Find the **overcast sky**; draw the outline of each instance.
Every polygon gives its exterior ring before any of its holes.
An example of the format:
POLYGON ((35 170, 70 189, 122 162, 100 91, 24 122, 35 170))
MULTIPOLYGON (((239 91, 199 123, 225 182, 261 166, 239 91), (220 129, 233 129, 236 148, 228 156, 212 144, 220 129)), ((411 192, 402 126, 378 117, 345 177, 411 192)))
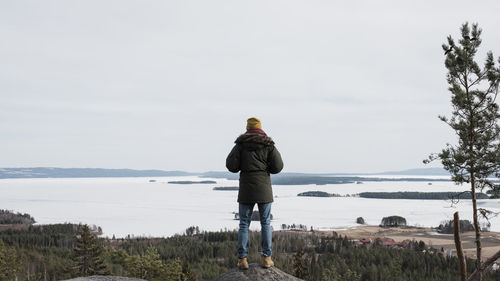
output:
POLYGON ((31 167, 35 166, 124 168, 200 171, 225 170, 225 159, 236 137, 244 131, 247 117, 261 118, 263 129, 275 140, 288 172, 372 172, 423 167, 422 161, 429 153, 438 151, 448 142, 454 142, 454 134, 436 115, 451 113, 442 45, 447 35, 458 36, 460 25, 466 21, 479 23, 483 31, 480 61, 484 61, 486 50, 492 50, 497 58, 500 54, 500 1, 339 1, 291 0, 241 1, 229 0, 131 1, 127 0, 107 1, 40 1, 4 0, 0 5, 0 167, 31 167))

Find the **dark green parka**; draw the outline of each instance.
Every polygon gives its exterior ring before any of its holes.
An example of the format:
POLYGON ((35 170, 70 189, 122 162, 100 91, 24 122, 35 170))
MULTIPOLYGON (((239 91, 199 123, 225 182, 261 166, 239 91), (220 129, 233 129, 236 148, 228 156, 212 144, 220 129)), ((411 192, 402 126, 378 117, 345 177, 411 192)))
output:
POLYGON ((270 174, 277 174, 282 170, 283 164, 280 153, 275 147, 272 139, 266 135, 255 133, 247 133, 238 137, 235 142, 236 144, 229 154, 226 160, 226 166, 229 171, 235 173, 240 171, 238 202, 243 204, 262 203, 266 203, 273 202, 273 196, 270 177, 270 174))

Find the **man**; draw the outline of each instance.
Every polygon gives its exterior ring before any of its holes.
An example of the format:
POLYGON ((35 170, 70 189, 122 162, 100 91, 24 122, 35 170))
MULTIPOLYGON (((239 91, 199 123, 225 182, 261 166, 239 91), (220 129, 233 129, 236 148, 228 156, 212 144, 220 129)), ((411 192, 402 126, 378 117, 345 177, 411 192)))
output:
POLYGON ((261 228, 261 238, 262 258, 261 265, 265 268, 273 267, 274 263, 271 258, 272 254, 271 246, 272 242, 272 232, 270 224, 271 205, 273 201, 273 196, 271 184, 270 175, 278 173, 283 169, 283 163, 280 154, 274 145, 273 141, 262 129, 260 120, 256 118, 249 118, 247 121, 246 133, 238 137, 235 142, 236 144, 229 154, 226 160, 226 166, 229 171, 235 173, 240 172, 238 200, 239 204, 239 217, 240 219, 238 237, 238 268, 243 269, 248 269, 248 263, 247 258, 249 243, 249 227, 253 210, 255 204, 257 204, 259 209, 261 228))

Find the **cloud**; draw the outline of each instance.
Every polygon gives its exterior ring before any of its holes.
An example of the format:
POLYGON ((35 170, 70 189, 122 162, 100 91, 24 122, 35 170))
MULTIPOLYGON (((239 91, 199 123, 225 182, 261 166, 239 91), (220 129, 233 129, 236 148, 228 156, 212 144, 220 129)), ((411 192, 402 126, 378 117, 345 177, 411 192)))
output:
POLYGON ((0 3, 0 35, 3 39, 0 49, 0 117, 1 147, 5 147, 0 166, 122 167, 197 170, 224 170, 223 161, 235 137, 242 132, 246 118, 258 115, 283 152, 288 171, 331 172, 395 170, 416 167, 427 154, 438 150, 455 136, 435 117, 450 112, 441 45, 448 34, 457 35, 459 27, 465 21, 478 22, 483 29, 483 48, 478 55, 481 61, 488 49, 499 55, 500 45, 496 12, 500 4, 493 0, 471 7, 464 1, 350 1, 293 1, 20 1, 0 3))

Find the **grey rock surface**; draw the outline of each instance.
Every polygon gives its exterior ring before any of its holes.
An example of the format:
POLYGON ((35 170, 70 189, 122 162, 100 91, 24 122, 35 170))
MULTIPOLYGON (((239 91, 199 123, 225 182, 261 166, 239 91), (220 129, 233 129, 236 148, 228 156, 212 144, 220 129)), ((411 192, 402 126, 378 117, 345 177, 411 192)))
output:
POLYGON ((268 269, 262 268, 259 264, 253 263, 249 265, 249 270, 241 270, 237 268, 231 270, 223 274, 217 278, 212 281, 304 281, 301 279, 297 278, 282 271, 275 267, 272 267, 268 269))
POLYGON ((117 276, 104 276, 97 275, 93 276, 83 277, 78 277, 73 279, 65 280, 61 280, 64 281, 147 281, 147 280, 132 278, 117 276))

